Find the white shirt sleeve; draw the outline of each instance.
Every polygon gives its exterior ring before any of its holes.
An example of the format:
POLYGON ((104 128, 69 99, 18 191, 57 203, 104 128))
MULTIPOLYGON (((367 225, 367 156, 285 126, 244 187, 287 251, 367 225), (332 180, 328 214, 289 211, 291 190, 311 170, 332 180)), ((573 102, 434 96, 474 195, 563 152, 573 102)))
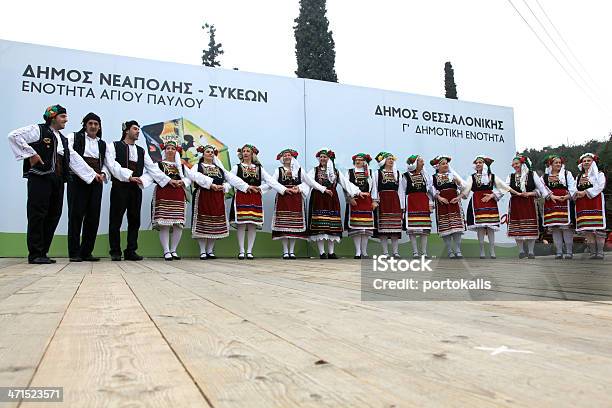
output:
MULTIPOLYGON (((144 158, 144 168, 146 172, 143 176, 147 175, 160 186, 163 187, 168 184, 171 179, 163 172, 159 168, 157 164, 153 162, 149 155, 145 151, 144 158)), ((143 188, 147 188, 144 185, 144 180, 143 183, 143 188)))
POLYGON ((533 173, 533 177, 536 188, 535 191, 539 196, 544 198, 548 198, 551 193, 549 189, 545 185, 539 176, 539 175, 534 172, 533 173))
POLYGON ((404 174, 402 174, 400 180, 398 190, 398 194, 400 201, 400 206, 403 211, 405 208, 406 195, 407 181, 407 176, 404 174))
POLYGON ((198 166, 195 165, 190 168, 187 168, 186 173, 188 178, 192 181, 197 184, 202 188, 209 189, 212 184, 213 180, 212 178, 205 175, 201 173, 197 170, 198 166))
POLYGON ((73 150, 72 144, 68 143, 69 157, 69 166, 72 171, 80 178, 88 184, 90 184, 95 179, 96 173, 84 160, 77 152, 73 150))
POLYGON ((40 139, 40 130, 38 125, 30 125, 12 131, 8 135, 9 146, 10 146, 17 160, 23 160, 36 155, 36 151, 27 143, 32 143, 40 139))
POLYGON ((466 178, 461 187, 461 197, 466 200, 469 196, 472 188, 473 180, 473 179, 470 174, 470 176, 466 178))
POLYGON ((587 195, 589 198, 593 198, 602 193, 603 189, 604 189, 606 184, 606 180, 605 176, 603 172, 599 172, 596 177, 596 180, 590 180, 594 187, 588 188, 590 189, 585 190, 587 195))
POLYGON ((224 186, 225 193, 229 192, 229 187, 230 186, 234 187, 242 192, 246 192, 249 186, 249 185, 240 178, 234 173, 229 171, 224 171, 224 175, 226 182, 224 186), (227 190, 225 190, 225 185, 228 186, 227 190))
POLYGON ((347 192, 350 197, 354 197, 356 196, 361 192, 359 188, 348 180, 348 178, 346 178, 342 172, 338 172, 338 177, 340 184, 344 190, 345 191, 347 192))
POLYGON ((183 169, 184 167, 184 165, 180 164, 178 167, 178 171, 181 178, 185 186, 186 187, 190 185, 191 184, 191 180, 187 177, 183 169))
POLYGON ((116 155, 114 145, 115 144, 111 142, 106 144, 106 150, 104 164, 105 167, 110 173, 113 176, 117 179, 123 182, 128 182, 133 173, 130 169, 122 167, 116 160, 116 155))
POLYGON ((510 191, 510 186, 499 178, 495 176, 495 182, 494 189, 495 199, 498 201, 502 198, 504 194, 510 191))
MULTIPOLYGON (((284 194, 287 189, 286 187, 282 185, 268 173, 267 173, 265 169, 262 166, 260 167, 261 171, 261 175, 262 181, 263 182, 270 188, 274 189, 276 191, 280 194, 284 194)), ((263 183, 262 184, 262 194, 264 191, 263 187, 263 183)))
POLYGON ((310 193, 311 189, 313 188, 323 193, 326 191, 326 188, 317 182, 310 176, 310 172, 306 172, 302 171, 301 177, 302 183, 298 186, 303 195, 306 196, 310 193))
POLYGON ((566 170, 566 176, 568 192, 568 193, 572 199, 577 191, 576 181, 574 177, 571 172, 566 170))

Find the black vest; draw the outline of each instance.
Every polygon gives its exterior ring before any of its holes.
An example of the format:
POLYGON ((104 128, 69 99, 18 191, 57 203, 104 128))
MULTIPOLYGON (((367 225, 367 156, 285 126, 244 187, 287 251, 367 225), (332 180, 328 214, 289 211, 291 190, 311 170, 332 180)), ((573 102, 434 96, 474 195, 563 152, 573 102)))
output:
POLYGON ((256 167, 256 175, 254 176, 248 176, 243 173, 243 166, 240 164, 238 164, 237 171, 237 176, 247 183, 250 186, 261 186, 261 165, 257 164, 256 167))
MULTIPOLYGON (((216 165, 214 165, 215 171, 208 172, 203 169, 213 169, 210 167, 204 167, 201 161, 198 164, 197 171, 213 179, 213 185, 224 185, 225 177, 223 169, 216 165)), ((201 187, 197 183, 193 183, 196 190, 201 187)))
POLYGON ((406 178, 406 189, 405 193, 423 192, 426 193, 427 191, 427 186, 425 178, 421 172, 421 176, 422 182, 420 183, 413 184, 412 180, 411 175, 409 172, 405 172, 402 176, 406 178))
MULTIPOLYGON (((57 139, 51 128, 45 124, 39 124, 40 136, 39 140, 29 144, 41 158, 44 164, 38 163, 32 168, 29 159, 23 160, 23 177, 27 178, 30 174, 39 175, 55 174, 56 166, 57 139)), ((63 156, 57 156, 63 161, 60 165, 62 169, 62 177, 65 183, 70 179, 69 166, 69 161, 70 157, 69 150, 68 141, 60 131, 59 133, 64 152, 63 156)))
POLYGON ((400 177, 399 172, 396 172, 397 181, 395 178, 391 181, 385 182, 383 179, 383 170, 379 169, 381 170, 378 170, 378 191, 398 191, 399 187, 399 179, 400 177))
MULTIPOLYGON (((567 186, 568 182, 567 174, 567 170, 564 171, 565 181, 565 185, 559 181, 555 182, 549 181, 549 174, 545 174, 543 177, 543 180, 546 186, 550 189, 563 189, 567 191, 568 190, 567 186)), ((559 175, 560 179, 561 175, 559 175)))
MULTIPOLYGON (((158 164, 159 169, 172 180, 180 181, 181 179, 178 166, 177 168, 176 166, 176 171, 170 171, 170 169, 174 169, 174 167, 166 166, 163 161, 159 161, 158 164)), ((182 164, 181 164, 180 167, 182 171, 182 164)))
POLYGON ((339 180, 339 175, 338 171, 334 168, 335 180, 333 183, 326 177, 320 177, 320 166, 316 166, 314 171, 315 173, 315 181, 316 181, 323 186, 332 190, 335 190, 337 186, 338 178, 339 180))
MULTIPOLYGON (((349 169, 349 181, 360 189, 361 192, 370 192, 370 185, 369 176, 365 177, 365 172, 356 173, 354 168, 349 169), (356 174, 360 174, 360 177, 356 177, 356 174)), ((368 175, 370 174, 370 170, 368 170, 368 175)))
MULTIPOLYGON (((81 131, 74 133, 74 137, 73 148, 81 157, 85 158, 84 155, 86 140, 85 138, 88 137, 85 131, 81 129, 81 131)), ((98 141, 99 159, 99 163, 100 169, 103 167, 105 158, 106 150, 106 143, 100 139, 98 141)))
MULTIPOLYGON (((528 174, 526 182, 526 192, 531 192, 535 190, 536 188, 535 184, 533 171, 529 171, 528 174)), ((521 192, 520 188, 521 187, 516 184, 516 180, 515 173, 510 174, 510 187, 516 191, 521 192)))
POLYGON ((450 189, 457 190, 458 188, 457 184, 454 182, 454 178, 452 181, 442 182, 438 182, 438 173, 437 173, 433 175, 433 186, 437 189, 435 190, 441 191, 445 189, 450 189))
MULTIPOLYGON (((138 157, 137 161, 134 166, 134 164, 130 165, 129 160, 129 147, 125 142, 121 141, 115 141, 114 145, 116 157, 116 161, 124 168, 128 168, 133 171, 132 177, 139 177, 143 175, 144 169, 144 155, 145 153, 143 148, 136 145, 138 157)), ((113 181, 120 181, 113 177, 113 181)))
POLYGON ((279 167, 279 171, 278 182, 282 185, 286 187, 290 187, 297 186, 301 184, 301 167, 298 171, 297 178, 290 177, 284 177, 284 166, 280 166, 282 167, 279 167))
POLYGON ((471 175, 472 180, 472 184, 471 191, 475 192, 478 191, 485 191, 492 190, 494 185, 495 185, 495 175, 491 173, 487 174, 489 175, 489 182, 488 184, 484 184, 478 185, 477 182, 477 174, 475 173, 471 175))

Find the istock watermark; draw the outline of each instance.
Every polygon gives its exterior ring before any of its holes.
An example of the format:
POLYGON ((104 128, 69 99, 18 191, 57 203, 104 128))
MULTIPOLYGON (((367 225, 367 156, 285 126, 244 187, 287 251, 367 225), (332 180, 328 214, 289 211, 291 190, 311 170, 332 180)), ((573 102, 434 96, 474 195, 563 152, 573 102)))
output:
POLYGON ((416 259, 406 259, 390 257, 383 255, 361 260, 361 300, 366 301, 510 301, 524 300, 533 301, 549 300, 606 301, 612 300, 612 280, 607 272, 595 273, 584 268, 577 268, 570 270, 556 270, 546 265, 520 263, 514 260, 501 263, 484 263, 479 260, 469 260, 429 259, 423 256, 416 259))

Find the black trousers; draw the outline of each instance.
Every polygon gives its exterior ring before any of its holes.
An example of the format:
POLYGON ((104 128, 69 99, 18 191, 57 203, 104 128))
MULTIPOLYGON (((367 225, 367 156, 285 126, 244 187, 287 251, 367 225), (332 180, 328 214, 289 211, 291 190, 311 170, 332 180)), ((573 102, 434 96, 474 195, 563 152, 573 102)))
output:
POLYGON ((142 198, 142 192, 136 183, 126 183, 117 181, 113 181, 110 196, 109 236, 110 250, 110 255, 121 255, 120 236, 120 229, 124 215, 127 211, 128 232, 127 241, 127 247, 124 252, 126 254, 131 254, 135 252, 137 248, 138 235, 140 224, 140 217, 142 198))
POLYGON ((62 178, 53 174, 41 176, 37 175, 29 175, 27 186, 28 191, 27 202, 27 217, 28 221, 27 230, 27 243, 29 254, 27 259, 32 260, 35 258, 47 256, 55 231, 61 217, 62 212, 64 188, 64 182, 62 178))
POLYGON ((73 176, 67 187, 68 215, 68 249, 70 257, 87 257, 91 256, 95 243, 99 225, 103 185, 95 180, 89 185, 76 176, 73 176))

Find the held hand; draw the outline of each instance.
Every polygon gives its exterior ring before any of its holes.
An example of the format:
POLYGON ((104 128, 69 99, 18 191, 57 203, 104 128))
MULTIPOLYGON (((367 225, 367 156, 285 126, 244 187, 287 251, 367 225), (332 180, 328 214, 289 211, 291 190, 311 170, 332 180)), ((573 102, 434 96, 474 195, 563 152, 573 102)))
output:
POLYGON ((255 186, 249 186, 247 190, 247 193, 257 194, 261 193, 261 191, 259 187, 255 186))
POLYGON ((456 204, 458 201, 459 203, 460 197, 455 197, 451 199, 450 202, 452 204, 456 204))
POLYGON ((379 203, 375 201, 373 201, 372 205, 372 209, 375 210, 379 205, 379 203))
POLYGON ((36 155, 32 156, 29 158, 30 164, 33 168, 37 163, 40 163, 42 165, 44 165, 44 163, 40 156, 41 155, 35 154, 36 155))
POLYGON ((570 199, 570 195, 568 194, 567 194, 562 197, 562 201, 568 201, 570 199))
POLYGON ((223 186, 222 185, 212 184, 211 187, 212 190, 215 191, 221 191, 223 190, 223 186))
POLYGON ((105 182, 107 180, 107 176, 106 173, 102 173, 99 175, 101 175, 101 179, 102 181, 100 182, 105 182))
POLYGON ((333 194, 332 190, 328 189, 327 189, 323 192, 326 194, 330 196, 333 196, 333 194))
POLYGON ((294 194, 294 192, 292 188, 286 188, 284 194, 290 195, 294 194))
POLYGON ((352 197, 349 201, 349 202, 351 206, 355 206, 357 203, 357 201, 353 198, 352 197))
POLYGON ((131 177, 130 176, 129 181, 135 183, 139 185, 143 185, 143 184, 142 180, 138 177, 131 177))
POLYGON ((181 186, 180 185, 178 181, 176 180, 170 180, 169 183, 173 188, 177 188, 181 186))
POLYGON ((440 203, 445 204, 449 204, 449 201, 445 198, 439 195, 438 194, 437 198, 440 203))
POLYGON ((104 174, 96 174, 94 180, 99 183, 103 183, 104 181, 104 174))
POLYGON ((360 198, 367 198, 370 194, 366 192, 360 192, 359 195, 360 198))
POLYGON ((487 203, 486 202, 490 201, 493 195, 494 194, 486 194, 482 197, 481 202, 487 203))

